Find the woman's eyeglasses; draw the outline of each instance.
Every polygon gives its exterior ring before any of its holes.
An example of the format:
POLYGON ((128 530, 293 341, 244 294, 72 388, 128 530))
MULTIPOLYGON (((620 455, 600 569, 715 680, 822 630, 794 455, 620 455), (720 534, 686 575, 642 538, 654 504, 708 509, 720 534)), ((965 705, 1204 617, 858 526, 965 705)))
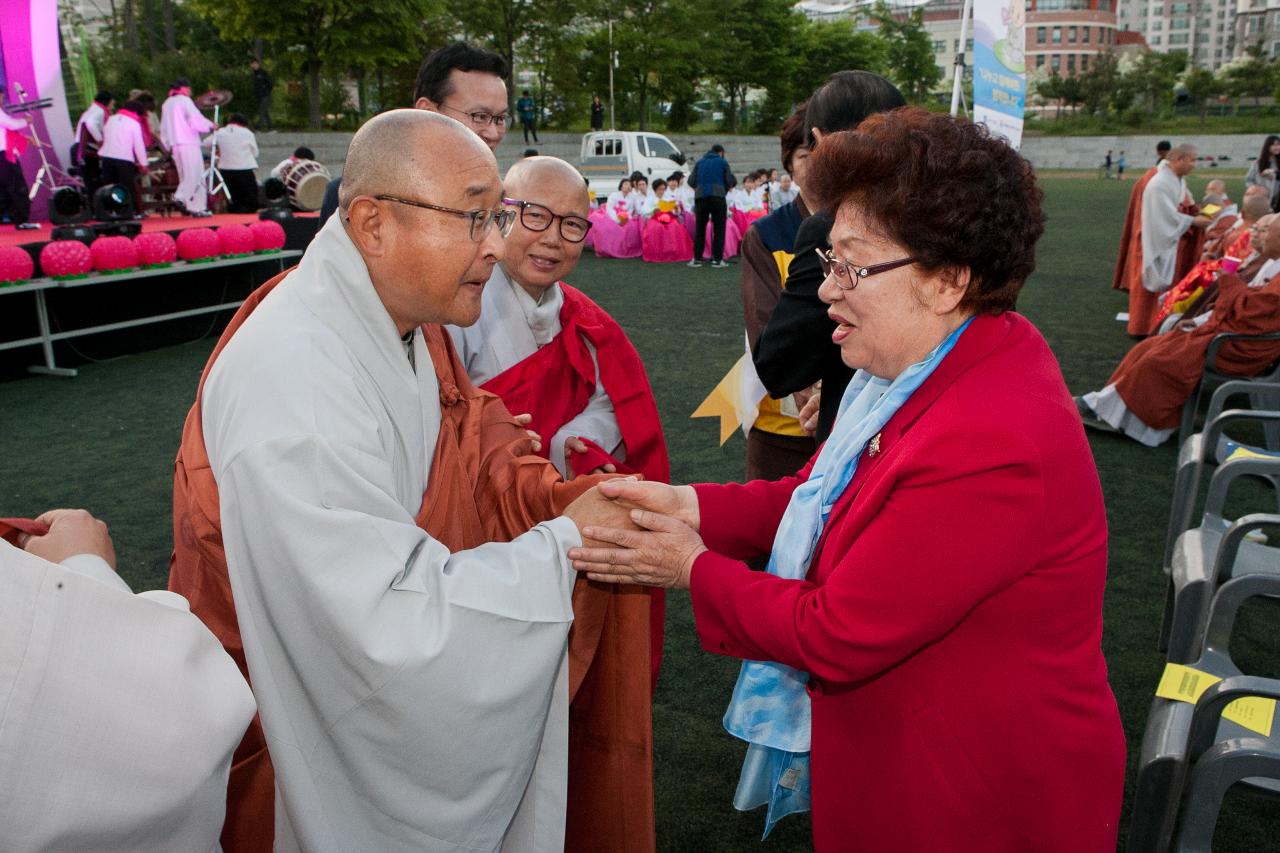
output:
POLYGON ((592 225, 587 219, 572 215, 561 215, 553 213, 548 207, 534 203, 504 197, 502 204, 518 208, 520 221, 525 228, 534 232, 543 232, 550 228, 555 220, 559 220, 559 234, 565 240, 572 243, 580 243, 585 239, 592 225))
POLYGON ((838 260, 830 250, 825 252, 819 248, 814 248, 820 259, 825 277, 833 277, 837 286, 844 290, 853 290, 862 279, 882 273, 914 263, 916 259, 911 257, 869 266, 857 266, 851 262, 838 260))

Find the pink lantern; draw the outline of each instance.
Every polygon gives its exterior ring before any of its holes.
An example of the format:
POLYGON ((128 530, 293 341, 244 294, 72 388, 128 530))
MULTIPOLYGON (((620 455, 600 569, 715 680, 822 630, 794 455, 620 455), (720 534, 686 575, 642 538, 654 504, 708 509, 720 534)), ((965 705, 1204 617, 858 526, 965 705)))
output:
POLYGON ((46 244, 42 249, 40 255, 40 266, 44 274, 56 279, 66 279, 84 276, 89 273, 93 266, 93 256, 90 248, 83 243, 75 240, 58 240, 46 244))
POLYGON ((20 247, 14 246, 0 247, 0 287, 10 284, 22 283, 30 279, 34 272, 34 262, 30 255, 20 247))
POLYGON ((222 255, 231 257, 251 255, 254 251, 255 243, 253 235, 249 228, 244 225, 230 224, 218 228, 216 233, 220 242, 222 255))
POLYGON ((108 236, 96 239, 90 247, 92 256, 94 269, 101 272, 119 272, 135 268, 138 264, 138 252, 131 239, 123 236, 108 236))
POLYGON ((150 232, 140 234, 134 238, 134 244, 137 250, 140 264, 145 267, 167 267, 177 259, 177 246, 173 238, 165 232, 150 232))
POLYGON ((253 236, 255 245, 255 251, 261 253, 279 251, 285 246, 286 236, 283 228, 278 222, 271 220, 260 220, 252 223, 248 226, 253 236))
POLYGON ((221 246, 217 235, 211 228, 192 228, 180 232, 176 241, 177 255, 188 262, 206 261, 214 258, 221 252, 221 246))

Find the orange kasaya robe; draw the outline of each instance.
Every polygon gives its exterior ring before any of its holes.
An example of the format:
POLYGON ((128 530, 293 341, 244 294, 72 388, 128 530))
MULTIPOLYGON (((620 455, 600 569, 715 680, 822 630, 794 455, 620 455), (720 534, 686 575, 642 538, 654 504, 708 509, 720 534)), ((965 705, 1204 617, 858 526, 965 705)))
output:
POLYGON ((1206 235, 1206 246, 1202 253, 1202 260, 1198 263, 1170 289, 1160 296, 1160 308, 1154 321, 1157 328, 1171 313, 1183 313, 1213 285, 1222 266, 1222 257, 1227 256, 1242 260, 1250 254, 1250 232, 1248 226, 1240 219, 1234 227, 1224 233, 1206 235))
MULTIPOLYGON (((1210 319, 1192 332, 1176 329, 1140 342, 1128 352, 1107 383, 1113 384, 1128 409, 1147 426, 1155 430, 1175 428, 1179 423, 1182 407, 1200 379, 1208 346, 1217 334, 1227 332, 1258 334, 1280 331, 1280 274, 1260 288, 1250 288, 1238 274, 1224 274, 1217 279, 1218 292, 1210 319)), ((1242 341, 1226 343, 1218 352, 1216 367, 1221 371, 1243 376, 1254 375, 1268 368, 1280 355, 1280 341, 1242 341)))
MULTIPOLYGON (((647 853, 655 849, 651 714, 649 596, 641 587, 600 585, 579 578, 573 592, 574 621, 569 638, 570 714, 566 851, 602 850, 647 853)), ((416 523, 452 551, 469 549, 489 541, 508 541, 539 522, 556 516, 600 478, 584 477, 565 483, 550 462, 524 453, 528 436, 497 397, 472 386, 447 334, 439 326, 423 326, 424 337, 440 385, 442 420, 427 488, 416 523)), ((218 493, 203 440, 200 395, 212 365, 234 333, 287 271, 256 290, 231 320, 205 367, 196 400, 186 418, 174 476, 174 543, 169 588, 187 597, 193 611, 213 632, 249 679, 222 543, 218 493)), ((255 717, 233 757, 222 846, 226 853, 270 853, 274 835, 274 775, 259 717, 255 717)))
POLYGON ((1140 237, 1143 190, 1157 172, 1157 167, 1152 167, 1136 181, 1132 187, 1121 235, 1115 272, 1113 278, 1112 289, 1128 291, 1130 282, 1141 279, 1141 244, 1140 237))

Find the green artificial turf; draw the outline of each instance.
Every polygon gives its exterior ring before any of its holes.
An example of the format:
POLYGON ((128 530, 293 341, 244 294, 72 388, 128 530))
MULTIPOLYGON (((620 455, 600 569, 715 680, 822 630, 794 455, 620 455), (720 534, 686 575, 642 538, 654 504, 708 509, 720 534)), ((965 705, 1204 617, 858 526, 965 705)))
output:
MULTIPOLYGON (((85 506, 111 524, 123 575, 138 589, 164 586, 171 539, 171 475, 181 426, 212 339, 85 366, 77 379, 33 378, 0 384, 0 430, 8 450, 0 491, 0 515, 33 515, 51 506, 85 506)), ((745 447, 740 434, 719 448, 716 419, 689 420, 690 413, 742 352, 743 338, 737 271, 597 259, 588 252, 571 281, 601 303, 621 322, 645 360, 660 408, 676 482, 741 480, 745 447)), ((699 650, 686 593, 674 593, 668 598, 667 652, 654 710, 659 849, 667 851, 809 850, 808 817, 787 818, 761 846, 762 814, 737 814, 730 803, 743 750, 719 725, 736 673, 737 663, 699 650)), ((1175 456, 1172 445, 1152 450, 1112 436, 1090 435, 1107 502, 1111 536, 1104 647, 1130 747, 1125 815, 1131 806, 1134 767, 1149 703, 1164 661, 1155 646, 1165 587, 1160 567, 1175 456)), ((1040 328, 1057 354, 1073 394, 1100 387, 1132 342, 1114 316, 1127 307, 1125 295, 1109 289, 1119 231, 1131 183, 1057 176, 1044 180, 1049 221, 1036 272, 1021 296, 1019 308, 1040 328)), ((1271 803, 1233 794, 1220 824, 1217 850, 1261 849, 1280 835, 1280 814, 1271 803)), ((1278 608, 1259 605, 1247 609, 1233 653, 1254 673, 1276 677, 1278 608)), ((1191 179, 1198 194, 1205 179, 1191 179)))

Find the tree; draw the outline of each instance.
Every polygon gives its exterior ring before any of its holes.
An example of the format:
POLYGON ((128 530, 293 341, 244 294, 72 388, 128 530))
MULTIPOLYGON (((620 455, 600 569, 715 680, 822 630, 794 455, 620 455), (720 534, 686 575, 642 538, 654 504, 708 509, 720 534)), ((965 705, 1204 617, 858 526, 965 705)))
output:
POLYGON ((1130 70, 1124 75, 1123 82, 1139 97, 1145 99, 1149 108, 1153 113, 1160 114, 1167 112, 1172 101, 1175 82, 1188 64, 1186 52, 1175 51, 1167 54, 1151 52, 1143 54, 1130 70))
POLYGON ((1261 43, 1247 48, 1246 52, 1220 68, 1218 73, 1223 93, 1234 99, 1234 111, 1238 113, 1241 101, 1246 97, 1255 97, 1255 104, 1262 97, 1270 94, 1275 85, 1274 67, 1267 59, 1261 43))
POLYGON ((942 72, 935 63, 931 39, 923 24, 923 9, 918 7, 906 13, 896 13, 882 0, 878 0, 870 19, 879 26, 879 35, 884 42, 885 60, 889 76, 899 87, 910 102, 919 102, 925 99, 942 78, 942 72))
POLYGON ((1209 102, 1222 91, 1222 84, 1216 75, 1210 70, 1194 66, 1186 69, 1181 78, 1181 82, 1194 106, 1198 108, 1201 128, 1205 125, 1209 102))
POLYGON ((266 0, 191 0, 192 7, 215 23, 223 38, 247 43, 256 38, 302 55, 302 68, 307 79, 308 123, 313 129, 321 126, 321 72, 327 66, 342 68, 371 67, 387 60, 412 58, 417 48, 413 36, 431 10, 428 0, 363 0, 359 4, 343 0, 294 0, 288 4, 266 0))
POLYGON ((1056 102, 1057 108, 1056 118, 1061 118, 1062 110, 1063 86, 1063 79, 1055 68, 1048 76, 1036 82, 1035 87, 1037 94, 1046 101, 1056 102))
POLYGON ((1131 94, 1122 87, 1119 61, 1113 52, 1098 54, 1093 60, 1090 69, 1077 76, 1083 94, 1083 107, 1085 112, 1096 115, 1105 115, 1113 108, 1119 110, 1128 106, 1131 94))
POLYGON ((768 89, 783 85, 799 59, 791 47, 804 19, 789 0, 723 0, 711 9, 715 17, 697 32, 703 46, 702 63, 708 78, 720 86, 728 97, 728 131, 735 134, 738 130, 740 109, 745 106, 747 91, 752 87, 768 89))

